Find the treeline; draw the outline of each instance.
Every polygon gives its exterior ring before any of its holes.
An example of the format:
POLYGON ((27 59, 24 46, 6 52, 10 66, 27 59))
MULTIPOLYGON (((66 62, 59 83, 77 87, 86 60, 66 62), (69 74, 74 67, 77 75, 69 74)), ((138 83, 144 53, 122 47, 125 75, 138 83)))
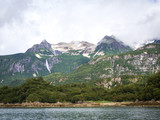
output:
POLYGON ((49 103, 62 102, 70 102, 75 103, 79 101, 104 101, 102 100, 109 101, 135 101, 136 99, 141 100, 152 100, 152 99, 156 100, 160 100, 160 72, 157 72, 159 73, 150 76, 146 82, 140 84, 136 84, 118 85, 117 86, 110 89, 105 88, 92 85, 86 83, 76 84, 56 85, 58 86, 51 85, 45 81, 44 81, 42 77, 29 79, 23 84, 17 87, 12 87, 4 86, 0 88, 0 102, 3 103, 16 103, 29 102, 33 102, 38 101, 43 103, 45 102, 49 103))
POLYGON ((147 81, 140 82, 127 84, 125 85, 118 85, 115 87, 114 87, 107 91, 107 94, 105 99, 111 101, 120 101, 118 102, 125 101, 134 101, 138 100, 142 101, 155 100, 160 100, 160 72, 157 73, 149 76, 148 77, 147 81))
POLYGON ((91 86, 87 84, 75 84, 63 85, 55 86, 51 85, 45 81, 44 81, 42 77, 38 77, 40 78, 36 78, 28 79, 25 83, 20 86, 16 87, 11 87, 5 86, 1 88, 0 89, 0 102, 7 103, 13 103, 32 102, 37 101, 41 102, 54 103, 59 101, 60 102, 71 102, 75 103, 77 101, 101 100, 103 100, 103 97, 106 91, 104 88, 99 87, 91 86))

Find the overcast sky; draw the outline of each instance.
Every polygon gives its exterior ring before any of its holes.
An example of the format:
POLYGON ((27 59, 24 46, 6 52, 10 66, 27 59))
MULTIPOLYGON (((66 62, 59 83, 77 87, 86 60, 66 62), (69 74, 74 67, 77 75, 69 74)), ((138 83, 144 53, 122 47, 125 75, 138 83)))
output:
POLYGON ((59 42, 82 41, 87 41, 95 44, 101 40, 105 35, 114 35, 120 40, 127 44, 135 47, 143 43, 147 40, 155 38, 160 38, 160 0, 0 0, 0 55, 11 54, 17 53, 24 52, 30 47, 34 44, 40 43, 44 39, 51 43, 55 44, 59 42))

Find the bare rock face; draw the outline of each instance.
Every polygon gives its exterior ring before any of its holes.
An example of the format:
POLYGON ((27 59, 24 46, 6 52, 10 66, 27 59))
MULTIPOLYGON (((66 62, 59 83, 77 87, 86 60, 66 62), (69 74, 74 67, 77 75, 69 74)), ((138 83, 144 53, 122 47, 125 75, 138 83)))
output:
POLYGON ((141 53, 143 54, 134 55, 130 55, 130 54, 122 56, 117 57, 113 56, 111 59, 107 59, 107 62, 110 63, 110 67, 108 66, 107 68, 107 65, 104 69, 106 72, 107 73, 105 74, 100 75, 100 78, 107 78, 112 77, 116 75, 116 76, 125 75, 139 75, 152 74, 158 72, 158 71, 160 68, 160 64, 157 64, 159 59, 160 59, 160 54, 147 54, 141 53), (109 69, 110 71, 111 72, 107 72, 109 69))
POLYGON ((14 62, 11 64, 7 73, 12 72, 13 73, 20 72, 21 73, 25 71, 25 66, 30 63, 31 59, 31 57, 27 57, 25 58, 24 58, 16 62, 14 62))
POLYGON ((24 65, 23 65, 19 62, 17 63, 13 63, 11 66, 10 70, 8 71, 18 72, 22 72, 20 73, 24 72, 24 65))

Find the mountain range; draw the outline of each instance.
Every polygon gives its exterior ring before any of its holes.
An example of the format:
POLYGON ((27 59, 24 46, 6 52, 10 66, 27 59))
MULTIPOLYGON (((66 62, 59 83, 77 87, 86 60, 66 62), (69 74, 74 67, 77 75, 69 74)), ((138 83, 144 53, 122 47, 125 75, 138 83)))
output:
POLYGON ((52 83, 53 84, 64 84, 75 83, 90 82, 96 80, 101 81, 101 83, 106 83, 105 85, 109 87, 109 85, 114 85, 112 84, 116 82, 120 83, 124 82, 123 80, 125 79, 125 82, 136 82, 143 77, 147 76, 145 75, 150 75, 158 72, 160 68, 160 44, 150 43, 136 50, 128 52, 115 55, 108 56, 108 55, 99 56, 91 60, 86 64, 82 65, 71 73, 68 74, 56 73, 51 74, 44 77, 47 81, 52 83))
POLYGON ((44 40, 39 44, 37 44, 28 49, 25 53, 21 53, 12 55, 0 56, 0 86, 7 85, 12 86, 16 86, 23 83, 27 78, 33 77, 44 76, 45 80, 53 84, 65 84, 75 82, 84 82, 93 80, 98 79, 102 79, 113 78, 120 79, 119 76, 126 75, 145 75, 154 73, 159 70, 160 60, 160 49, 159 40, 156 40, 152 43, 146 45, 136 50, 134 50, 130 47, 119 40, 117 40, 115 36, 105 36, 97 45, 84 41, 74 41, 67 43, 62 42, 57 44, 51 44, 44 40))

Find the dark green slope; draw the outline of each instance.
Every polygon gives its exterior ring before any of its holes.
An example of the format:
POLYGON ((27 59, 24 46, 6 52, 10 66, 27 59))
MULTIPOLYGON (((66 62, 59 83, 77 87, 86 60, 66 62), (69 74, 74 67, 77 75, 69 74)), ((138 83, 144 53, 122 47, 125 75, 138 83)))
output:
POLYGON ((23 53, 25 54, 19 54, 7 56, 0 56, 0 60, 1 64, 0 69, 0 86, 7 85, 15 86, 20 84, 23 83, 26 78, 30 78, 36 76, 36 77, 41 76, 47 75, 51 73, 55 72, 70 73, 80 65, 88 62, 89 60, 88 58, 84 57, 81 55, 74 56, 65 54, 56 56, 49 57, 51 56, 45 56, 40 59, 35 56, 35 54, 23 53), (48 63, 49 68, 50 67, 50 73, 49 71, 47 68, 46 64, 46 60, 48 63))

